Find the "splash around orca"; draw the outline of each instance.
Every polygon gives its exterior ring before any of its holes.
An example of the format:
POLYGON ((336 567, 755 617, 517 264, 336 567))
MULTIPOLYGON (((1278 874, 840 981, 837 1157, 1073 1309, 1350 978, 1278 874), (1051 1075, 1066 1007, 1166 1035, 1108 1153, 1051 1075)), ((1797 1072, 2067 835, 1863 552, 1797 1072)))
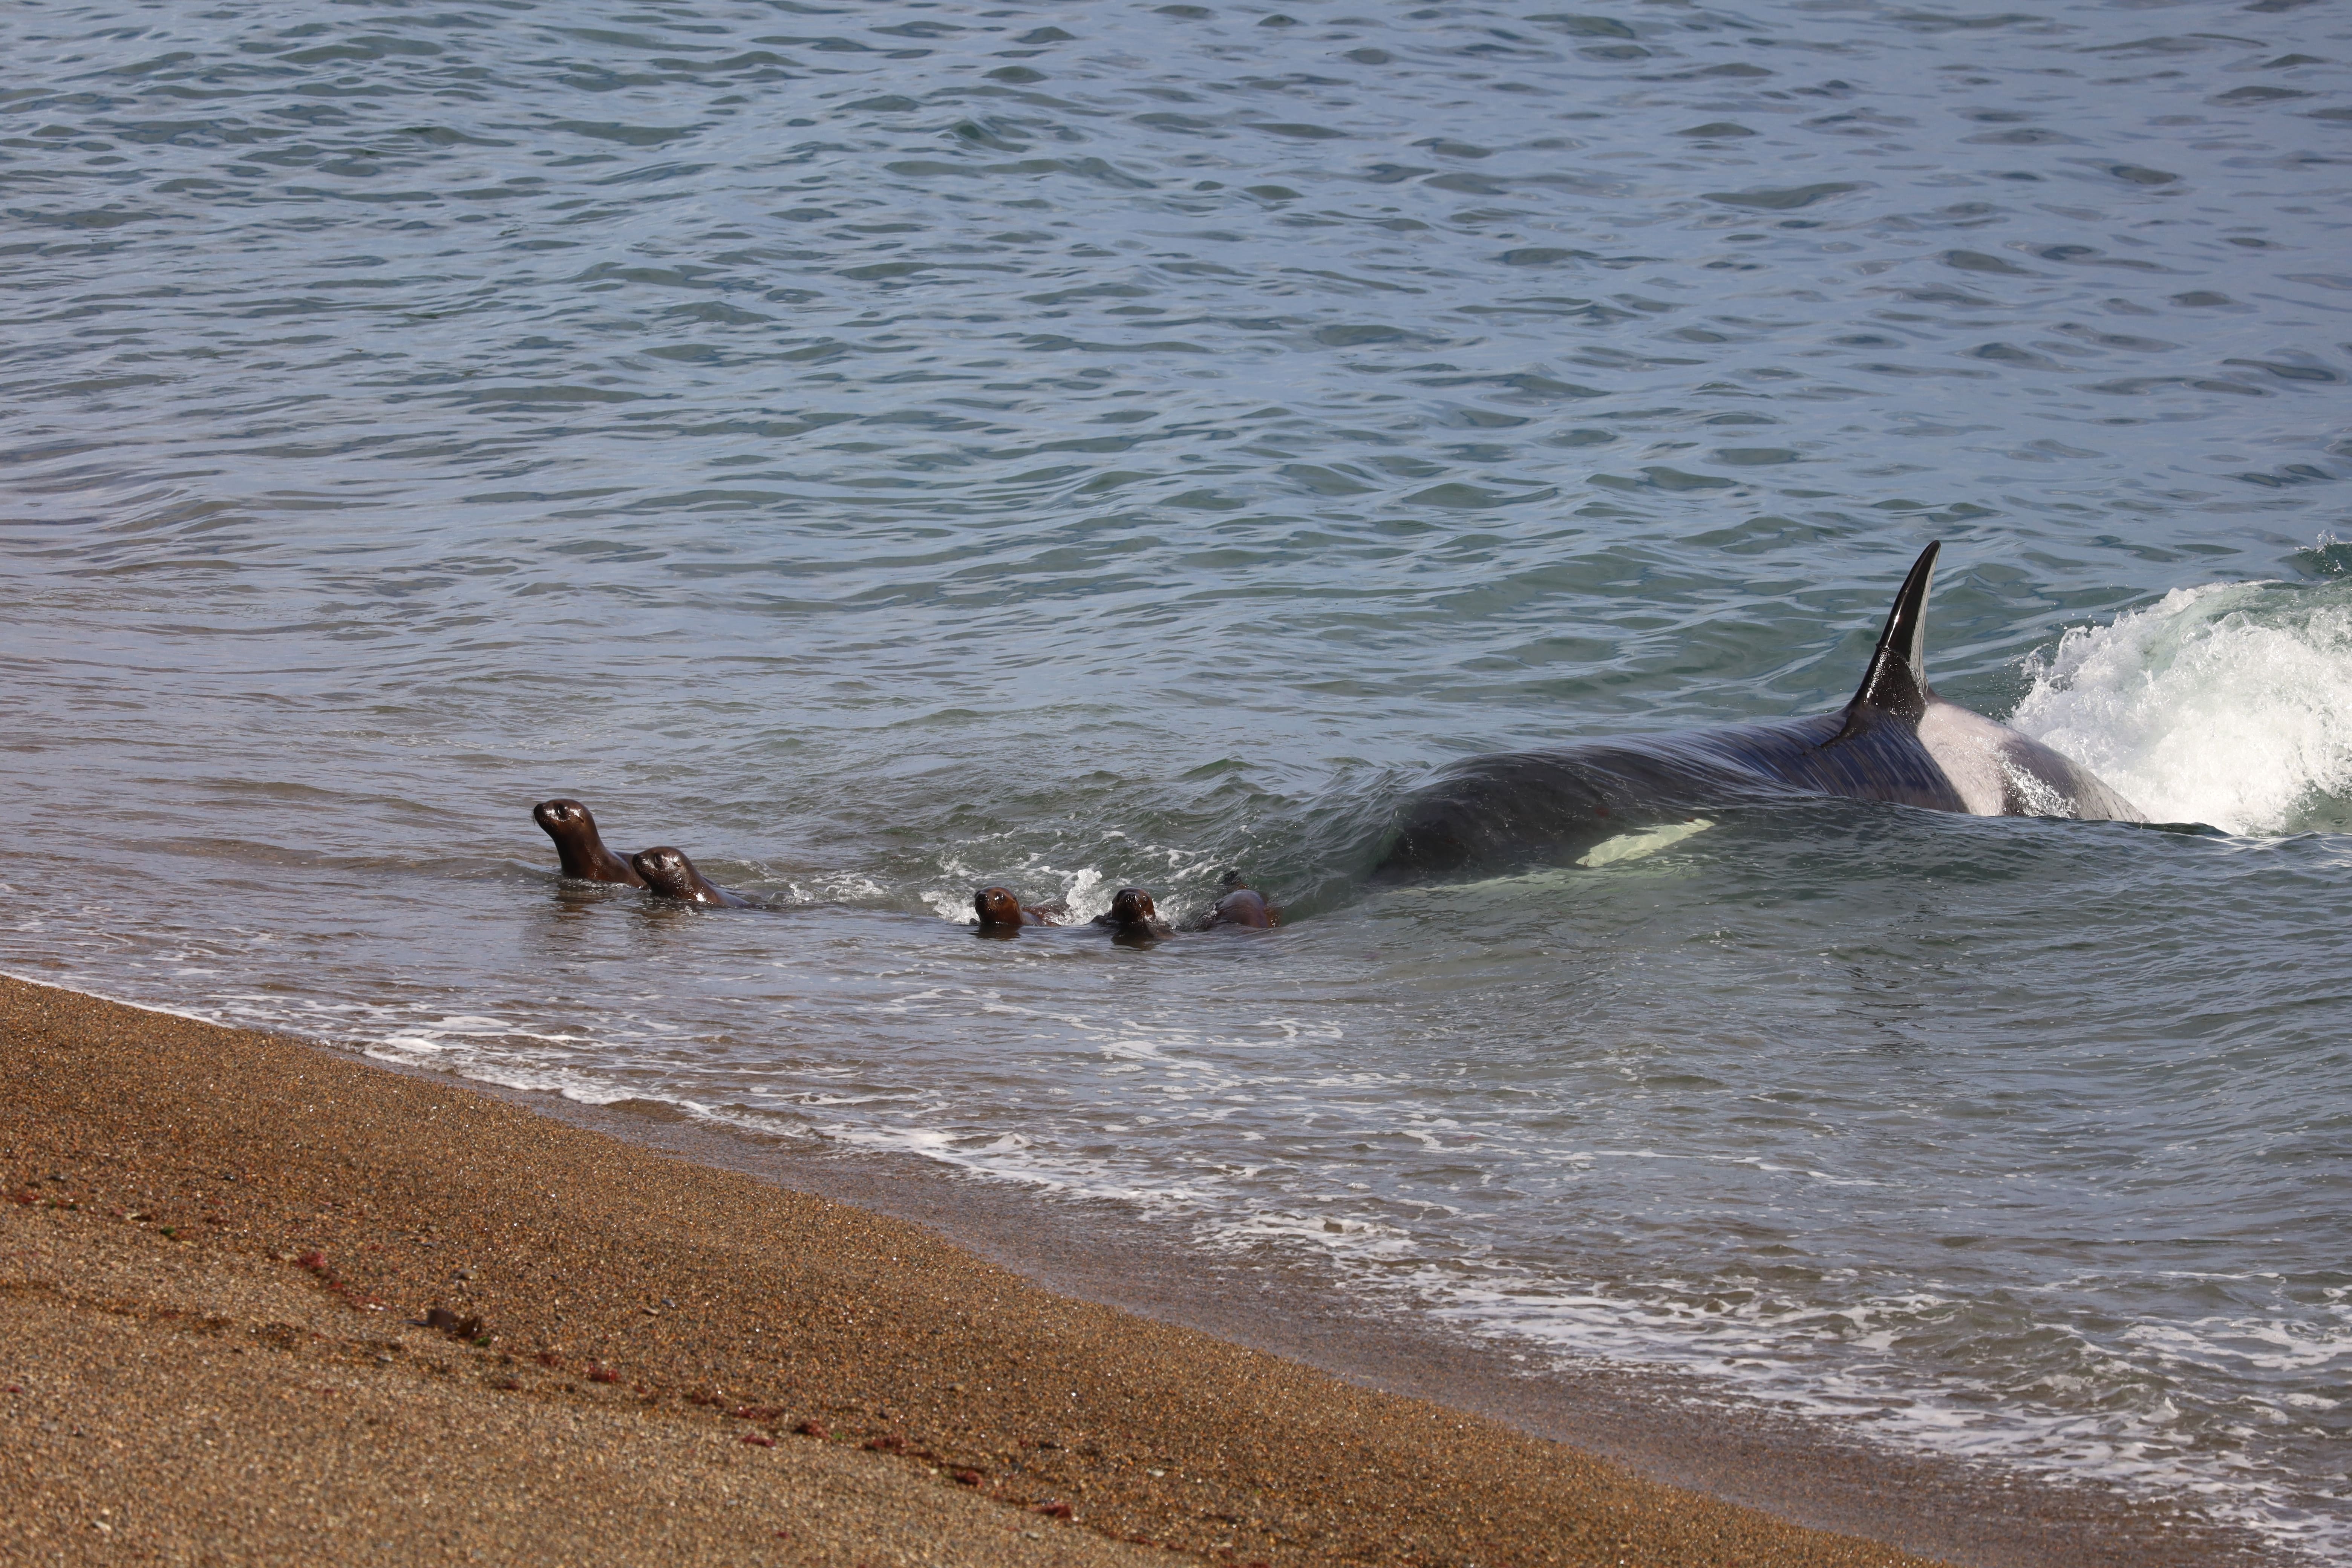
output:
POLYGON ((1924 668, 1924 616, 1939 543, 1929 543, 1906 576, 1855 697, 1834 713, 1473 758, 1454 765, 1400 804, 1373 877, 1376 880, 1411 882, 1563 864, 1599 865, 1648 852, 1706 826, 1703 812, 1801 795, 1841 796, 1980 816, 2032 816, 2145 822, 2146 816, 2088 770, 2011 729, 1936 696, 1924 668))

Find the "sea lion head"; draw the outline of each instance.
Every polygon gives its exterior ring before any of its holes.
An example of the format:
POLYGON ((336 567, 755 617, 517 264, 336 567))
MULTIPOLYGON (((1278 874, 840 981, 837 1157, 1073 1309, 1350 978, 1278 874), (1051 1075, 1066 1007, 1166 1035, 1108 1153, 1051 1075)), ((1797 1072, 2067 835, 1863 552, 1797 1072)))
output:
POLYGON ((1012 889, 1002 886, 992 886, 978 890, 974 896, 974 905, 980 925, 983 927, 999 926, 1018 926, 1024 923, 1022 908, 1017 896, 1012 889))
POLYGON ((630 864, 652 891, 660 896, 687 900, 695 899, 700 879, 693 865, 684 852, 673 847, 662 846, 641 850, 631 858, 630 864))
POLYGON ((598 837, 593 816, 582 803, 573 799, 559 797, 537 803, 532 809, 534 819, 552 837, 559 839, 584 837, 592 840, 598 837))
POLYGON ((538 803, 532 809, 533 817, 555 844, 565 877, 598 882, 639 885, 641 879, 603 843, 592 813, 577 799, 559 797, 538 803))
POLYGON ((1268 929, 1276 923, 1275 913, 1260 893, 1244 886, 1236 885, 1218 900, 1207 918, 1204 928, 1233 927, 1268 929))
POLYGON ((1110 912, 1116 923, 1122 925, 1147 924, 1156 920, 1156 908, 1152 897, 1147 890, 1137 888, 1127 888, 1118 890, 1113 899, 1110 912))

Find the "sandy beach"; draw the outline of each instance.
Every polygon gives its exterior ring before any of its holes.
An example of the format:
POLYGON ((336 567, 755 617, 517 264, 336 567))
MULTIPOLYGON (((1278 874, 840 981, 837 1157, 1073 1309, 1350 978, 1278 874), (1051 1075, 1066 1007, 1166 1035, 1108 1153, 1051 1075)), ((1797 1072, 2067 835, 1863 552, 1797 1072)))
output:
POLYGON ((1190 1555, 1229 1563, 1897 1564, 1930 1560, 1664 1485, 1489 1418, 1365 1386, 1203 1333, 1051 1292, 908 1222, 650 1151, 478 1094, 305 1045, 10 981, 0 993, 0 1484, 9 1562, 493 1560, 529 1562, 1131 1563, 1190 1555))

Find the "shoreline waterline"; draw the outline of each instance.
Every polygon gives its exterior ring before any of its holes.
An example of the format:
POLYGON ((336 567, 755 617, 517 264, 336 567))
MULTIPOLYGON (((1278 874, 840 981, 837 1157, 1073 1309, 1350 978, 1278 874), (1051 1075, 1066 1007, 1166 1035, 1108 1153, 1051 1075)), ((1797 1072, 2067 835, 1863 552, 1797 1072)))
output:
POLYGON ((332 1046, 227 1029, 180 1012, 88 996, 45 981, 0 980, 8 1033, 16 1037, 28 1011, 80 1013, 135 1039, 155 1029, 138 1019, 180 1019, 216 1044, 224 1036, 342 1066, 339 1082, 364 1093, 368 1072, 526 1109, 536 1120, 602 1134, 636 1149, 818 1197, 917 1226, 1058 1293, 1225 1343, 1283 1357, 1410 1400, 1426 1400, 1621 1463, 1636 1472, 1811 1526, 1885 1540, 1959 1564, 2294 1562, 2243 1534, 2095 1486, 2063 1486, 1962 1461, 1914 1458, 1836 1436, 1816 1423, 1786 1421, 1707 1400, 1693 1382, 1623 1369, 1530 1374, 1458 1336, 1356 1310, 1307 1268, 1260 1268, 1184 1254, 1124 1223, 1115 1205, 1059 1204, 887 1156, 818 1154, 669 1111, 651 1117, 368 1058, 332 1046))
POLYGON ((643 5, 584 28, 572 7, 138 4, 0 7, 19 77, 0 433, 7 966, 471 1077, 697 1109, 794 1137, 964 1167, 1200 1258, 1284 1258, 1405 1331, 1465 1330, 1511 1366, 1654 1363, 1890 1443, 2196 1504, 2293 1553, 2352 1554, 2352 1222, 2340 1190, 2352 1106, 2341 932, 2352 924, 2352 560, 2337 485, 2352 473, 2338 146, 2352 122, 2352 7, 2122 1, 1967 16, 1889 0, 1557 11, 1468 0, 1340 14, 1225 5, 643 5), (1906 564, 1942 542, 1925 658, 1933 687, 2084 765, 2147 814, 2236 838, 1791 801, 1586 868, 1404 893, 1362 885, 1391 804, 1458 758, 1829 711, 1852 695, 1906 564), (1182 923, 1235 868, 1299 918, 1276 932, 1119 950, 1088 931, 983 942, 952 923, 990 882, 1089 912, 1131 884, 1182 923), (619 852, 667 844, 774 912, 710 913, 559 880, 530 802, 583 800, 619 852))

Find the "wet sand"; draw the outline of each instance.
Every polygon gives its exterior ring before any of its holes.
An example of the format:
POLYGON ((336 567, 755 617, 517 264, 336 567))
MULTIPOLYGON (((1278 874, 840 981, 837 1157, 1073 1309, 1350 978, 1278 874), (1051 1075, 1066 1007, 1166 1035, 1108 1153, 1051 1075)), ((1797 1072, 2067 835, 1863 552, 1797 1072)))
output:
MULTIPOLYGON (((1931 1560, 1668 1485, 1483 1414, 1375 1388, 1189 1327, 1051 1291, 911 1222, 646 1148, 478 1093, 307 1045, 0 979, 0 1496, 12 1561, 279 1560, 301 1556, 578 1562, 1106 1563, 1171 1561, 1171 1551, 1230 1563, 1899 1564, 1931 1560)), ((2225 1542, 2160 1510, 2115 1514, 2133 1562, 2216 1562, 2225 1542)), ((1769 1464, 1729 1489, 1770 1491, 1769 1464)))
POLYGON ((1965 1568, 2149 1568, 2177 1564, 2310 1564, 2311 1557, 2273 1549, 2250 1531, 2215 1526, 2185 1500, 2179 1504, 2127 1496, 2098 1480, 2063 1481, 1985 1460, 1890 1447, 1871 1439, 1867 1422, 1843 1423, 1736 1398, 1699 1376, 1605 1362, 1555 1365, 1423 1317, 1402 1316, 1348 1294, 1320 1258, 1272 1243, 1242 1254, 1195 1249, 1112 1201, 1048 1198, 1012 1183, 975 1181, 911 1155, 832 1148, 696 1121, 668 1103, 631 1100, 594 1106, 541 1092, 476 1084, 468 1086, 566 1121, 706 1164, 745 1171, 780 1185, 917 1222, 1047 1288, 1312 1365, 1362 1384, 1474 1413, 1614 1461, 1645 1477, 1818 1529, 1879 1542, 1965 1568))

